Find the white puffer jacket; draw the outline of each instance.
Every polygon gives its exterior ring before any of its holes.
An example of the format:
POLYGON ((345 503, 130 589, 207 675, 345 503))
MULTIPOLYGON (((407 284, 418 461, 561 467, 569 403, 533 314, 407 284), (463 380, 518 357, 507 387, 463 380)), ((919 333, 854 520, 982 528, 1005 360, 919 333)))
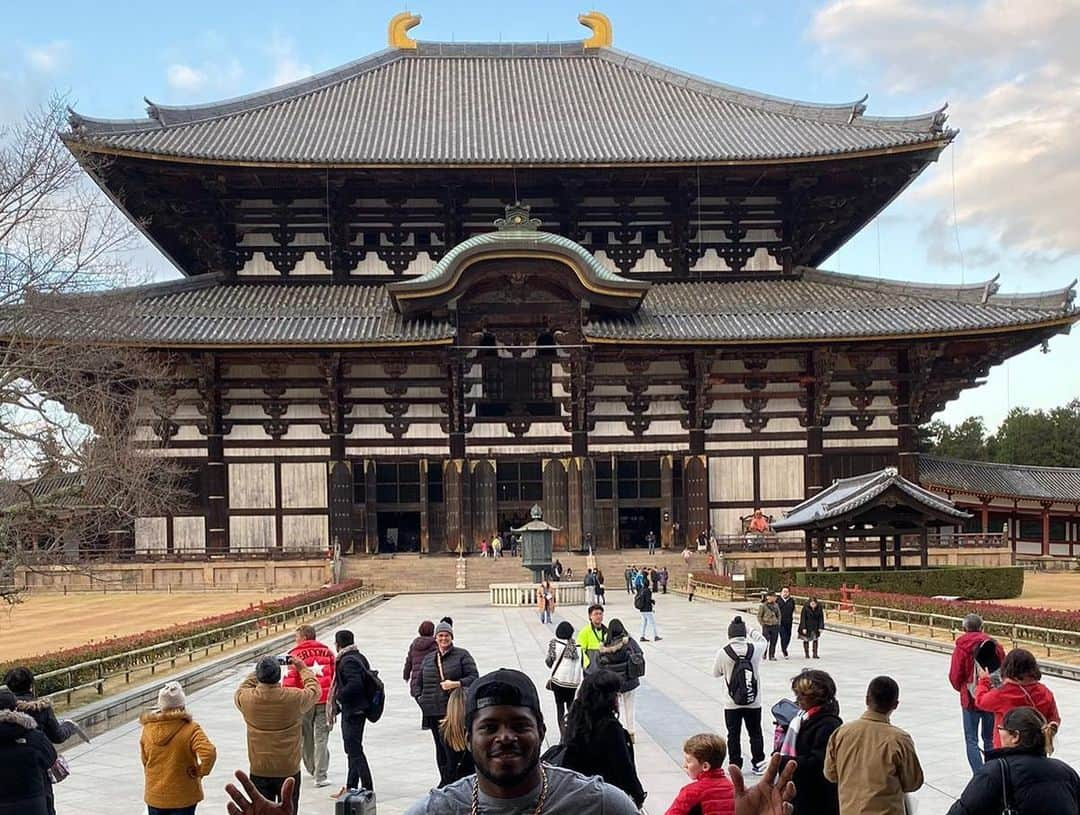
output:
POLYGON ((582 662, 579 648, 573 639, 569 640, 555 638, 550 641, 547 656, 545 661, 549 668, 554 668, 551 678, 552 684, 567 688, 576 688, 581 684, 583 673, 582 662), (565 653, 560 662, 560 656, 565 653))

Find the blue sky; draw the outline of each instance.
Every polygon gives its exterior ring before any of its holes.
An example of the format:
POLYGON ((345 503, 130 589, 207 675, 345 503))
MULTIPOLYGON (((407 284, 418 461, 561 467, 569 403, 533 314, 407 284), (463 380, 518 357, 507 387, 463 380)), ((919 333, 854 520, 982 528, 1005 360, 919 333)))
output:
MULTIPOLYGON (((839 0, 742 3, 671 0, 598 5, 612 20, 616 47, 716 80, 785 97, 824 102, 846 102, 870 93, 869 114, 897 115, 923 112, 950 102, 950 124, 962 131, 954 145, 893 205, 823 266, 847 273, 936 282, 984 280, 998 274, 1002 292, 1060 289, 1080 275, 1080 220, 1074 217, 1080 190, 1080 14, 1076 0, 1042 0, 1032 6, 1001 0, 839 0)), ((68 93, 79 112, 99 117, 143 117, 143 96, 168 105, 210 101, 257 90, 344 63, 385 47, 388 18, 407 8, 423 16, 417 39, 488 41, 573 40, 588 35, 575 18, 589 7, 560 0, 538 4, 432 0, 423 6, 392 2, 187 2, 180 4, 54 2, 7 8, 2 25, 6 47, 0 59, 0 127, 56 89, 68 93)), ((967 392, 941 415, 950 421, 981 414, 992 427, 1014 406, 1049 408, 1080 396, 1080 332, 1051 340, 1049 354, 1031 351, 994 370, 985 386, 967 392)), ((138 256, 163 278, 175 273, 148 249, 138 256)))

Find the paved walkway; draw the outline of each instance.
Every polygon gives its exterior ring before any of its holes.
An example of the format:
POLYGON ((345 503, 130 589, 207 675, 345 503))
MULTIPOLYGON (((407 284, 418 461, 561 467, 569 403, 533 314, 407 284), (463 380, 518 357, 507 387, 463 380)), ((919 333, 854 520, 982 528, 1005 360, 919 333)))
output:
MULTIPOLYGON (((389 694, 384 718, 367 729, 366 744, 382 815, 397 815, 437 780, 430 735, 419 729, 419 712, 399 677, 405 652, 420 619, 453 616, 458 644, 472 652, 482 673, 498 667, 517 667, 532 675, 540 687, 547 676, 542 658, 553 629, 541 625, 532 609, 491 609, 482 594, 400 596, 350 621, 362 649, 387 682, 389 694)), ((711 676, 712 661, 732 614, 727 605, 661 594, 657 599, 657 615, 663 642, 643 644, 649 665, 638 699, 638 768, 649 797, 645 806, 650 813, 662 813, 686 779, 681 769, 683 740, 696 731, 723 731, 720 682, 711 676)), ((913 733, 928 782, 918 794, 924 814, 943 812, 970 778, 964 755, 958 699, 946 680, 948 657, 836 634, 826 634, 816 666, 831 672, 837 683, 844 719, 861 715, 866 684, 875 674, 890 674, 901 684, 902 700, 893 722, 913 733)), ((73 775, 56 788, 59 814, 109 815, 141 812, 142 775, 138 751, 139 726, 132 722, 69 752, 73 775)), ((242 671, 227 671, 218 683, 189 696, 189 707, 219 750, 218 765, 205 783, 206 799, 201 812, 224 813, 224 785, 235 768, 247 768, 244 725, 231 700, 242 671)), ((1080 764, 1080 683, 1049 679, 1064 719, 1057 757, 1080 764)), ((327 794, 343 782, 346 766, 337 729, 332 735, 331 788, 317 789, 304 777, 301 801, 302 815, 330 815, 334 806, 327 794)), ((806 662, 792 653, 793 659, 764 665, 764 700, 790 696, 788 682, 806 662)), ((636 637, 640 620, 627 594, 611 591, 608 618, 620 617, 636 637)), ((577 627, 585 622, 584 607, 559 609, 577 627)), ((555 721, 552 696, 542 691, 546 719, 555 721)), ((319 631, 321 639, 332 641, 332 632, 319 631)))

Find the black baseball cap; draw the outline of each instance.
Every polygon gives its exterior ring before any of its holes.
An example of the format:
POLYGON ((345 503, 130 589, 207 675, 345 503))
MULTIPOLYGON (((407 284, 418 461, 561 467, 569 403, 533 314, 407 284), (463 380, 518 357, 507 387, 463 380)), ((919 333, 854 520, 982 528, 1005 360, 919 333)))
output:
POLYGON ((467 731, 471 730, 472 721, 476 713, 483 708, 500 705, 527 707, 533 711, 539 725, 543 727, 543 718, 536 686, 526 674, 518 670, 502 668, 481 676, 469 686, 465 706, 465 725, 467 731))

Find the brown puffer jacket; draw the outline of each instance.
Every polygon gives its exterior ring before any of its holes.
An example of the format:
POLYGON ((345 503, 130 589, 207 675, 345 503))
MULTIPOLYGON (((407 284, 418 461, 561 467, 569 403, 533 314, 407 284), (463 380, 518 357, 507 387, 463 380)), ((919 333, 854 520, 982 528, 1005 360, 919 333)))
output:
POLYGON ((141 716, 142 732, 140 740, 140 750, 145 779, 144 800, 149 806, 161 809, 183 809, 204 800, 201 779, 210 773, 216 761, 217 751, 199 725, 193 722, 192 718, 183 708, 163 711, 152 711, 141 716))
POLYGON ((305 666, 299 673, 304 688, 284 688, 279 685, 259 683, 254 673, 247 677, 236 692, 234 700, 246 723, 249 761, 251 774, 260 776, 281 778, 294 775, 300 771, 301 759, 301 725, 303 714, 317 704, 321 691, 319 682, 310 669, 305 666))

